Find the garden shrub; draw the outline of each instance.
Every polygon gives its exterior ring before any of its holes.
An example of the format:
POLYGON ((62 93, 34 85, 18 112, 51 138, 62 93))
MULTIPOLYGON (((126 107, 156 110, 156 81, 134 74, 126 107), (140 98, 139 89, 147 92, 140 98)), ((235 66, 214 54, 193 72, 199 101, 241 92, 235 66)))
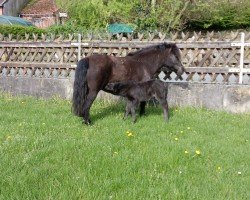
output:
POLYGON ((17 35, 21 37, 24 37, 26 33, 33 34, 33 33, 35 34, 39 34, 46 33, 46 30, 40 29, 33 26, 27 26, 11 25, 0 25, 0 33, 4 36, 8 36, 10 34, 14 35, 12 36, 17 36, 17 35))
POLYGON ((72 1, 64 0, 56 0, 58 6, 64 11, 68 13, 69 17, 67 21, 64 25, 55 25, 45 30, 32 27, 10 26, 0 25, 0 33, 4 35, 10 34, 23 36, 27 33, 40 33, 66 34, 73 33, 81 33, 97 31, 107 31, 107 24, 118 23, 130 24, 136 32, 151 31, 155 31, 155 30, 164 32, 190 30, 209 30, 214 29, 221 30, 245 28, 246 29, 250 27, 250 0, 162 0, 147 0, 143 1, 139 0, 76 0, 72 1))
POLYGON ((187 22, 188 28, 197 29, 221 29, 219 30, 230 29, 245 28, 250 27, 250 0, 219 0, 221 1, 213 0, 199 0, 194 5, 190 5, 188 9, 185 14, 187 22))

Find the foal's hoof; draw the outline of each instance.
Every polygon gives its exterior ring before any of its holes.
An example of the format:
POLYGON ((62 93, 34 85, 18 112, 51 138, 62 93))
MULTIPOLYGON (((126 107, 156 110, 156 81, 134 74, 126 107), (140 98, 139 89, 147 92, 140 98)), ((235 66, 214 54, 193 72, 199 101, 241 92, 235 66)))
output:
POLYGON ((169 122, 169 118, 165 118, 164 120, 167 124, 169 122))
POLYGON ((125 116, 121 119, 125 120, 129 117, 125 116))
POLYGON ((91 125, 91 121, 89 120, 84 120, 83 123, 87 125, 91 125))
POLYGON ((141 116, 146 115, 145 112, 146 111, 140 111, 139 115, 141 116))

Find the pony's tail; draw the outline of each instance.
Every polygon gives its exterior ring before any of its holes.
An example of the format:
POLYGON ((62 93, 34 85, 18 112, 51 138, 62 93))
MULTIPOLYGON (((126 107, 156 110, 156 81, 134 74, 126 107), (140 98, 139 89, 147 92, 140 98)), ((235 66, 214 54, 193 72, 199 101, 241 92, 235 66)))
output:
POLYGON ((72 106, 73 112, 76 116, 83 117, 83 108, 84 102, 88 93, 88 88, 86 74, 87 76, 87 71, 89 66, 89 62, 88 58, 83 58, 85 59, 81 59, 77 64, 77 66, 75 72, 75 78, 73 88, 73 93, 72 106))

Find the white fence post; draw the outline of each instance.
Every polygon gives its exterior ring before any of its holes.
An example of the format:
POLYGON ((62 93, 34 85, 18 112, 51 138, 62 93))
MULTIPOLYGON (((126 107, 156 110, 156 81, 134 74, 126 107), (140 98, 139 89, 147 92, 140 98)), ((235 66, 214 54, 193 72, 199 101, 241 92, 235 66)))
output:
POLYGON ((240 65, 239 80, 239 84, 242 84, 243 80, 243 76, 244 60, 244 55, 245 39, 245 33, 242 32, 241 35, 241 42, 240 46, 241 44, 240 55, 240 65))
POLYGON ((78 62, 81 58, 81 35, 79 32, 78 37, 78 62))
POLYGON ((239 84, 242 84, 243 82, 243 73, 246 72, 246 73, 249 72, 249 69, 244 69, 244 48, 248 46, 250 46, 250 43, 245 43, 245 34, 243 31, 241 34, 241 42, 239 43, 231 43, 231 46, 238 46, 242 47, 240 49, 240 58, 239 73, 239 84))

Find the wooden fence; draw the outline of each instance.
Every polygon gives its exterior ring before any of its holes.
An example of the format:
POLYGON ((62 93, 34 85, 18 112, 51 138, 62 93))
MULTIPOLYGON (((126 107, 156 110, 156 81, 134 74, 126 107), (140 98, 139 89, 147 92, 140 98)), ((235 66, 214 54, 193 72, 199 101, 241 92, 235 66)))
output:
POLYGON ((170 33, 169 35, 160 33, 150 33, 121 35, 99 34, 85 34, 87 35, 74 34, 65 36, 45 35, 31 35, 27 34, 23 37, 10 35, 6 37, 0 34, 0 76, 31 77, 60 78, 72 78, 74 75, 74 70, 76 66, 76 62, 81 58, 96 53, 118 56, 126 56, 129 52, 138 50, 147 46, 165 42, 175 42, 180 49, 182 54, 182 61, 187 70, 182 76, 182 80, 176 79, 176 74, 172 73, 170 77, 166 77, 164 73, 160 73, 160 78, 172 82, 185 82, 189 81, 196 82, 209 83, 250 84, 250 32, 240 33, 242 32, 216 32, 170 33))

